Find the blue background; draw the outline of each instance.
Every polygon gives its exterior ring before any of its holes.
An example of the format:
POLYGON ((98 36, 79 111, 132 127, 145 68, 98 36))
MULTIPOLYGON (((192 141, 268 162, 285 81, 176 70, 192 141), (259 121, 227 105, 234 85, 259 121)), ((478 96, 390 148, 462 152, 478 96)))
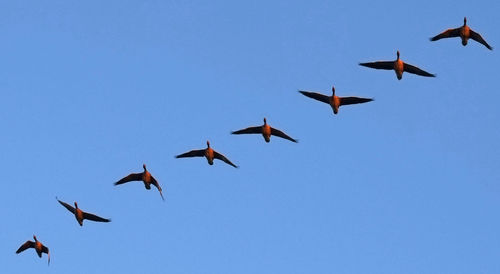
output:
POLYGON ((0 6, 0 126, 2 186, 0 197, 2 273, 268 273, 500 273, 499 171, 500 146, 498 70, 500 41, 498 1, 352 2, 348 1, 61 1, 4 1, 0 6), (403 60, 437 75, 437 79, 405 74, 400 82, 392 71, 379 71, 358 66, 358 62, 394 59, 398 49, 403 60), (334 84, 339 96, 375 97, 375 102, 343 107, 335 117, 329 106, 298 94, 298 88, 330 94, 334 84), (428 38, 446 29, 461 26, 466 15, 469 25, 497 49, 490 51, 473 40, 464 48, 458 38, 429 42, 428 38), (233 136, 230 131, 261 124, 263 119, 301 141, 297 144, 276 137, 268 144, 258 135, 233 136), (174 155, 204 146, 206 141, 242 168, 235 169, 219 161, 210 167, 204 159, 174 159, 174 155), (163 187, 167 202, 162 202, 157 190, 146 191, 140 181, 116 187, 112 183, 131 172, 140 172, 144 162, 163 187), (71 203, 78 201, 80 208, 113 220, 110 224, 85 222, 83 228, 54 198, 71 203), (31 249, 17 256, 14 251, 34 234, 51 249, 52 262, 49 268, 31 249))

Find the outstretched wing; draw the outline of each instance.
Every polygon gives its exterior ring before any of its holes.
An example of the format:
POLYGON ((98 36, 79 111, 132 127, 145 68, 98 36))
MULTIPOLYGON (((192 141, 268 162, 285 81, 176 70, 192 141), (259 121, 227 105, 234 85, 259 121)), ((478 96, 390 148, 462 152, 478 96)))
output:
POLYGON ((230 165, 236 168, 237 168, 239 167, 234 164, 228 159, 223 155, 215 151, 214 152, 214 158, 221 160, 230 165))
POLYGON ((106 219, 90 213, 84 212, 83 213, 83 218, 89 220, 99 222, 108 222, 112 221, 110 219, 106 219))
POLYGON ((121 179, 115 183, 114 184, 114 185, 118 185, 126 183, 132 181, 142 181, 142 173, 132 173, 127 176, 121 179))
POLYGON ((258 134, 262 133, 262 126, 257 126, 253 127, 250 127, 243 129, 231 132, 231 134, 258 134))
POLYGON ((200 149, 202 150, 192 150, 188 152, 175 156, 175 158, 195 157, 201 157, 205 156, 205 149, 200 149))
POLYGON ((303 91, 299 90, 300 93, 308 97, 325 103, 330 104, 330 98, 332 97, 324 95, 319 93, 313 92, 303 91))
POLYGON ((57 199, 57 198, 56 196, 57 201, 62 205, 68 210, 74 214, 75 214, 75 208, 68 204, 57 199))
POLYGON ((394 61, 377 61, 375 62, 359 63, 359 65, 371 68, 378 69, 390 70, 394 69, 394 61))
POLYGON ((283 132, 277 129, 271 127, 271 135, 277 136, 291 141, 297 143, 298 141, 292 138, 283 132))
POLYGON ((340 105, 347 105, 363 103, 369 102, 374 100, 370 98, 352 97, 342 97, 341 96, 340 105))
POLYGON ((29 248, 34 248, 35 246, 35 242, 29 240, 24 243, 24 244, 20 246, 16 252, 16 254, 18 254, 29 248))
POLYGON ((484 40, 480 34, 475 32, 472 30, 470 30, 470 38, 482 44, 488 48, 490 50, 494 49, 484 40))
POLYGON ((165 200, 162 194, 162 189, 158 182, 157 181, 152 175, 151 177, 151 184, 153 184, 158 190, 161 196, 162 200, 165 200))
POLYGON ((460 28, 457 28, 453 29, 449 29, 431 38, 430 37, 430 41, 436 41, 443 38, 458 37, 460 34, 460 28))
POLYGON ((404 64, 404 71, 422 76, 429 77, 436 77, 436 75, 434 74, 429 73, 415 66, 405 63, 404 64))

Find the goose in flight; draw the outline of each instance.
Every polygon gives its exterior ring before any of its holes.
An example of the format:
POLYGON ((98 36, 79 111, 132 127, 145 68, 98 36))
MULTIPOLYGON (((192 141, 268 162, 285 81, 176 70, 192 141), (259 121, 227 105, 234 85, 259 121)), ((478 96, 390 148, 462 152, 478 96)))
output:
POLYGON ((329 96, 314 92, 306 91, 299 90, 300 93, 308 97, 325 103, 330 105, 334 113, 337 114, 340 106, 345 105, 364 103, 369 102, 375 100, 371 98, 351 97, 340 97, 335 95, 335 89, 332 85, 332 96, 329 96))
POLYGON ((359 65, 371 68, 378 69, 390 70, 394 70, 396 74, 398 80, 402 79, 403 72, 407 72, 427 77, 435 77, 436 75, 427 72, 417 67, 404 62, 400 58, 400 54, 397 50, 397 59, 394 61, 382 61, 363 63, 359 63, 359 65))
POLYGON ((18 254, 29 248, 34 248, 37 254, 40 258, 42 257, 42 253, 46 253, 48 257, 48 264, 50 264, 50 256, 49 249, 40 242, 37 239, 35 235, 33 235, 34 242, 29 240, 24 243, 24 244, 20 246, 16 252, 16 254, 18 254))
POLYGON ((264 125, 260 126, 250 127, 243 129, 231 132, 231 134, 262 134, 263 137, 266 142, 270 142, 270 139, 271 135, 277 136, 291 141, 296 143, 298 142, 297 140, 292 138, 283 132, 277 129, 273 128, 267 124, 266 118, 264 118, 264 125))
POLYGON ((146 189, 151 189, 151 185, 154 185, 158 190, 161 196, 162 200, 164 200, 164 198, 162 194, 162 189, 158 182, 157 181, 150 173, 146 168, 146 164, 143 164, 143 167, 144 171, 140 173, 132 173, 116 182, 114 185, 118 185, 133 181, 141 181, 143 182, 146 189))
POLYGON ((76 219, 80 225, 81 227, 83 224, 83 220, 85 219, 98 222, 109 222, 112 220, 100 217, 90 213, 85 212, 78 208, 77 202, 74 202, 75 207, 73 207, 65 202, 61 201, 56 197, 57 201, 63 206, 67 209, 74 214, 76 219))
POLYGON ((467 20, 465 16, 464 18, 464 22, 463 26, 457 28, 445 30, 445 31, 429 39, 432 41, 436 41, 445 38, 460 37, 462 41, 462 46, 466 46, 468 42, 468 39, 472 39, 482 44, 490 50, 494 49, 484 40, 480 34, 474 31, 468 26, 467 25, 467 20))
POLYGON ((210 147, 210 143, 211 142, 207 141, 207 148, 198 150, 192 150, 188 152, 175 156, 175 158, 197 157, 205 157, 207 160, 209 165, 213 165, 213 161, 214 159, 218 159, 223 161, 228 164, 236 168, 239 168, 223 155, 214 150, 210 147))

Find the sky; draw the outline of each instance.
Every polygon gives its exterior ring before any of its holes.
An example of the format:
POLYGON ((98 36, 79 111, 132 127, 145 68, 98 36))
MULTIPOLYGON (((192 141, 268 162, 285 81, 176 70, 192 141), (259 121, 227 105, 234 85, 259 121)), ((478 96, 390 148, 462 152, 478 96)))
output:
POLYGON ((0 194, 1 238, 0 256, 4 273, 260 273, 499 273, 500 144, 498 70, 500 43, 499 1, 216 1, 60 1, 3 1, 0 5, 0 102, 2 190, 0 194), (399 82, 393 72, 360 67, 359 62, 394 60, 398 49, 403 60, 438 76, 433 79, 405 73, 399 82), (328 106, 297 93, 299 89, 331 94, 333 84, 337 95, 375 98, 374 102, 342 107, 336 116, 328 106), (458 38, 430 42, 428 37, 462 25, 465 15, 471 28, 480 33, 495 50, 491 51, 473 41, 463 48, 458 38), (269 124, 300 140, 297 144, 273 136, 268 144, 258 135, 230 135, 231 131, 261 124, 265 116, 269 124), (240 167, 235 169, 217 160, 212 167, 203 158, 175 159, 176 154, 205 147, 206 141, 240 167), (132 172, 141 172, 143 162, 163 187, 165 203, 154 188, 148 192, 140 181, 115 187, 113 183, 132 172), (81 228, 71 214, 56 201, 55 197, 113 221, 109 223, 85 222, 81 228), (34 234, 51 250, 51 264, 31 250, 15 255, 17 248, 34 234))

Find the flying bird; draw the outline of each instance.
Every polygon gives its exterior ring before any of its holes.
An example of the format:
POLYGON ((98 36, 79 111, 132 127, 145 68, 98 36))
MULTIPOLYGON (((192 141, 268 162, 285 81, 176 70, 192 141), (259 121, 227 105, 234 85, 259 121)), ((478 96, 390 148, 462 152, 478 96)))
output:
POLYGON ((157 181, 150 173, 146 168, 146 164, 143 164, 143 167, 144 171, 140 173, 132 173, 116 182, 114 185, 118 185, 133 181, 142 181, 144 184, 145 188, 149 190, 151 189, 151 185, 154 185, 158 190, 160 194, 162 199, 164 200, 164 198, 162 194, 162 189, 157 181))
POLYGON ((285 133, 277 129, 273 128, 267 124, 266 118, 264 118, 264 125, 260 126, 250 127, 243 129, 231 132, 231 134, 262 134, 263 137, 266 142, 270 142, 270 139, 271 135, 277 136, 297 143, 298 141, 285 134, 285 133))
POLYGON ((46 253, 48 257, 48 264, 50 264, 50 256, 49 249, 40 242, 37 239, 35 235, 33 235, 33 240, 34 238, 35 242, 29 240, 24 243, 24 244, 20 246, 16 252, 16 254, 18 254, 29 248, 34 248, 40 258, 42 257, 42 253, 46 253))
POLYGON ((462 41, 462 46, 466 46, 469 38, 474 40, 482 44, 490 50, 494 49, 484 40, 480 34, 474 31, 468 26, 467 25, 467 20, 465 16, 464 18, 464 22, 463 26, 457 28, 451 29, 449 29, 429 39, 432 41, 436 41, 445 38, 460 37, 462 41))
POLYGON ((98 222, 109 222, 112 220, 100 217, 90 213, 85 212, 78 208, 77 202, 74 202, 75 207, 73 207, 65 202, 61 201, 56 197, 59 203, 67 209, 74 214, 76 219, 80 225, 81 227, 83 224, 83 220, 85 219, 98 222))
POLYGON ((394 61, 382 61, 363 63, 359 63, 359 65, 371 68, 378 69, 390 70, 394 70, 396 74, 398 80, 402 79, 403 72, 407 72, 427 77, 435 77, 436 75, 427 72, 417 67, 404 62, 400 58, 400 54, 397 50, 397 59, 394 61))
POLYGON ((206 149, 194 150, 175 156, 175 158, 196 157, 205 157, 207 160, 209 165, 213 165, 213 161, 214 159, 218 159, 223 161, 228 164, 236 168, 239 168, 223 155, 214 150, 210 147, 210 143, 211 142, 207 141, 207 147, 206 149))
POLYGON ((305 91, 299 90, 300 93, 310 98, 326 103, 330 105, 332 109, 334 114, 337 114, 339 110, 339 107, 343 105, 347 105, 363 103, 369 102, 375 100, 371 98, 351 97, 340 97, 335 95, 335 89, 332 85, 332 96, 329 96, 314 92, 305 91))

